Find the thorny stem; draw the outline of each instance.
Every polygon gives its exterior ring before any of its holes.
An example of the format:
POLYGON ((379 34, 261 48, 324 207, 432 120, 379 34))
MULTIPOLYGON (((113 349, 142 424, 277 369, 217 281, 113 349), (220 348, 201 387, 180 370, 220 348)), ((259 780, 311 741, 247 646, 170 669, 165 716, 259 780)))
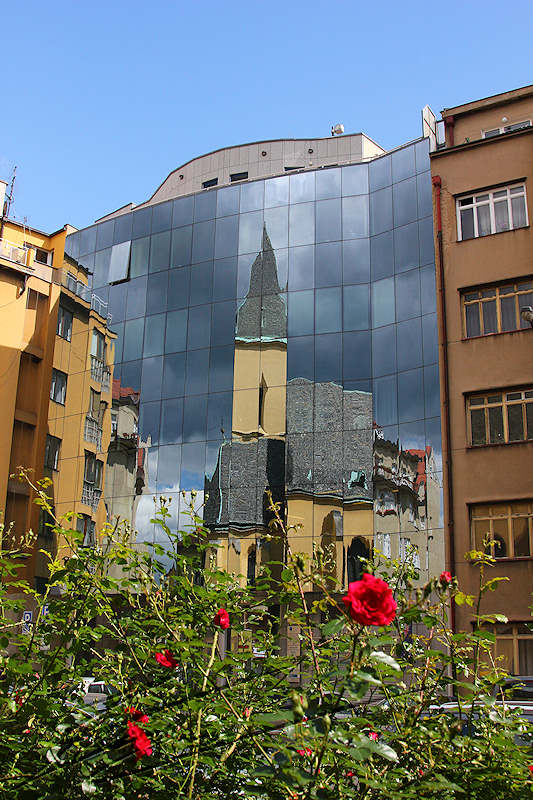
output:
MULTIPOLYGON (((196 727, 193 744, 192 762, 190 772, 190 779, 188 793, 189 800, 193 797, 195 774, 198 761, 201 733, 202 707, 197 711, 196 727)), ((215 630, 212 645, 210 657, 202 683, 201 691, 205 693, 209 675, 215 660, 218 641, 218 630, 215 630)))

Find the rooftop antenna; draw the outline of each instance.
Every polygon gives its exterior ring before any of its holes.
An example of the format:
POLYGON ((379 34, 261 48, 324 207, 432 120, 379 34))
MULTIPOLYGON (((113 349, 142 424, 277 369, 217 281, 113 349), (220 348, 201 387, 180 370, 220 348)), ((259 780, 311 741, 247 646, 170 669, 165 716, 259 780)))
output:
POLYGON ((331 135, 333 136, 338 135, 342 135, 344 132, 344 125, 340 123, 336 124, 331 127, 331 135))
POLYGON ((2 215, 0 223, 0 239, 2 238, 3 234, 5 219, 9 216, 11 205, 13 200, 14 192, 14 186, 16 175, 17 166, 14 166, 13 172, 10 184, 9 191, 5 195, 4 203, 2 211, 2 215))

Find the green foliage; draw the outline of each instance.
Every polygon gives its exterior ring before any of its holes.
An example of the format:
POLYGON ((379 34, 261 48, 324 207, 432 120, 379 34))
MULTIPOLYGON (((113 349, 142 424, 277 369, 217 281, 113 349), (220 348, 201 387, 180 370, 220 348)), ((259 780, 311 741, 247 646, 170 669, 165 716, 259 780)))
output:
MULTIPOLYGON (((155 520, 167 545, 131 548, 128 528, 119 525, 105 532, 105 546, 83 549, 78 532, 57 522, 53 531, 65 559, 49 559, 50 580, 44 597, 17 578, 18 548, 0 553, 0 796, 17 800, 67 800, 75 798, 266 798, 290 800, 449 798, 520 799, 531 793, 529 730, 494 693, 503 673, 490 658, 492 634, 482 626, 500 619, 499 615, 481 616, 478 598, 472 598, 478 621, 473 634, 451 634, 446 618, 451 594, 460 602, 471 602, 456 588, 436 581, 417 589, 415 568, 380 560, 380 573, 393 589, 399 612, 388 628, 363 627, 347 616, 329 575, 327 555, 318 551, 312 561, 294 552, 277 508, 271 535, 283 537, 287 563, 266 565, 253 588, 217 568, 213 543, 199 516, 192 511, 190 529, 176 537, 168 528, 164 500, 155 520), (102 711, 84 705, 83 676, 105 682, 112 690, 102 711), (151 753, 136 758, 134 737, 127 734, 134 707, 149 720, 134 723, 150 739, 151 753), (223 632, 212 621, 221 607, 230 613, 232 649, 222 647, 223 632), (300 656, 287 654, 287 625, 300 637, 300 656), (21 611, 30 601, 35 607, 33 626, 22 632, 21 611), (319 598, 310 606, 307 592, 312 585, 319 598), (455 693, 456 709, 440 708, 455 693)), ((491 559, 477 552, 473 559, 489 568, 491 559)), ((480 596, 494 585, 480 578, 480 596)))

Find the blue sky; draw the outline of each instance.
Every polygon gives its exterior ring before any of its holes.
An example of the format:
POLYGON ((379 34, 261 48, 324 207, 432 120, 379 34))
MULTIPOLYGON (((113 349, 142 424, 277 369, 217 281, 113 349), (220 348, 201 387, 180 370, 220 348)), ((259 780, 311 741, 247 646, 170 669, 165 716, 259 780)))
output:
POLYGON ((506 4, 492 0, 450 0, 446 3, 342 0, 285 0, 212 2, 94 0, 90 3, 33 1, 3 6, 3 115, 0 142, 0 178, 9 180, 14 164, 18 165, 12 217, 49 232, 68 222, 80 228, 128 201, 143 202, 171 170, 193 157, 223 146, 271 138, 328 136, 332 123, 344 122, 346 132, 364 132, 388 149, 421 135, 420 111, 427 102, 434 111, 533 82, 530 42, 533 7, 531 0, 515 0, 506 4))

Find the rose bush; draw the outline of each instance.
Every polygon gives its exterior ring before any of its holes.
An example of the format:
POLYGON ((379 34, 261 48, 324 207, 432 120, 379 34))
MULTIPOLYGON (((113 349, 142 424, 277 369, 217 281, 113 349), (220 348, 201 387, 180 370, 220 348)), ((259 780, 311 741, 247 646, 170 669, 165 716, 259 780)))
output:
MULTIPOLYGON (((294 552, 280 510, 273 505, 271 536, 282 539, 285 563, 265 565, 253 588, 216 568, 215 543, 193 512, 190 531, 173 535, 167 524, 169 514, 164 505, 154 519, 168 539, 168 546, 129 547, 129 532, 119 526, 105 532, 106 545, 84 549, 80 534, 66 521, 55 526, 54 536, 66 542, 72 553, 66 562, 49 558, 49 583, 43 596, 16 577, 20 548, 0 551, 0 796, 16 800, 76 800, 84 796, 114 800, 154 798, 293 800, 405 800, 467 798, 471 800, 522 800, 532 790, 530 731, 495 694, 505 675, 491 658, 493 616, 476 615, 473 634, 451 632, 446 619, 450 600, 475 603, 441 576, 420 587, 412 563, 368 562, 364 579, 349 586, 347 593, 334 586, 326 553, 318 549, 313 560, 294 552), (83 676, 90 676, 111 688, 102 711, 84 705, 83 676), (29 630, 21 626, 21 611, 33 603, 34 621, 29 630), (450 711, 441 706, 453 693, 457 706, 450 711)), ((490 555, 476 552, 473 560, 490 568, 490 555)), ((492 584, 481 575, 480 594, 492 584)))

